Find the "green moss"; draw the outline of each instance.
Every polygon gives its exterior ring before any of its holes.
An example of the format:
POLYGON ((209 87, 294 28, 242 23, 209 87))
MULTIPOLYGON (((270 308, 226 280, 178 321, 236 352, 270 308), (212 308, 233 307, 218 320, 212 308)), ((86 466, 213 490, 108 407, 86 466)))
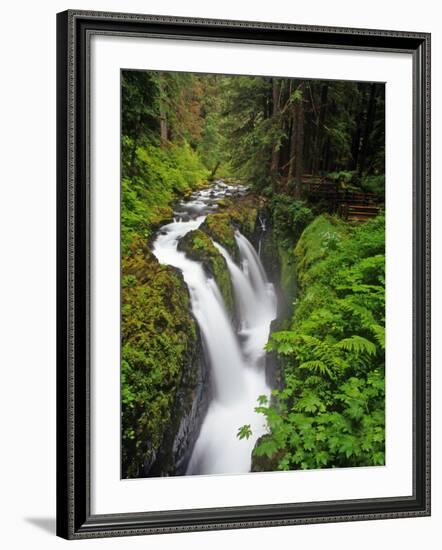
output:
POLYGON ((302 289, 311 278, 308 272, 311 266, 323 258, 329 252, 336 249, 340 241, 345 237, 349 230, 347 225, 340 219, 327 214, 323 214, 315 218, 313 222, 309 224, 303 232, 294 250, 294 254, 296 261, 296 267, 298 284, 302 289))
POLYGON ((256 206, 255 197, 249 197, 245 197, 241 200, 237 202, 233 202, 228 210, 228 214, 229 214, 233 224, 241 230, 246 236, 250 237, 254 231, 256 223, 258 211, 256 206))
POLYGON ((296 291, 296 277, 294 276, 295 270, 295 257, 293 248, 287 248, 280 243, 278 243, 278 252, 280 271, 280 285, 288 304, 293 302, 296 291))
POLYGON ((157 206, 152 209, 150 220, 150 224, 152 228, 156 228, 161 226, 169 222, 173 221, 173 214, 174 216, 173 209, 169 206, 157 206))
MULTIPOLYGON (((181 275, 172 268, 160 264, 147 248, 141 238, 133 242, 128 253, 122 260, 122 401, 123 477, 136 477, 140 475, 144 460, 153 458, 172 420, 173 406, 177 390, 185 372, 194 365, 193 354, 198 345, 198 333, 194 318, 190 313, 189 295, 181 275)), ((190 372, 190 379, 196 379, 198 372, 190 372)))
POLYGON ((234 313, 234 301, 231 281, 226 262, 223 257, 213 244, 209 236, 200 230, 195 230, 186 234, 179 242, 178 248, 186 253, 189 258, 201 262, 209 275, 213 276, 222 295, 227 308, 230 313, 234 313))
POLYGON ((208 215, 200 228, 217 242, 227 249, 232 256, 237 260, 238 252, 235 237, 235 229, 239 229, 246 237, 250 238, 254 232, 258 213, 258 198, 252 195, 248 195, 236 200, 224 200, 222 204, 222 211, 208 215))
POLYGON ((221 212, 223 213, 209 214, 200 228, 203 231, 228 250, 231 255, 236 256, 237 252, 237 248, 234 235, 235 229, 231 223, 231 219, 228 212, 221 212))

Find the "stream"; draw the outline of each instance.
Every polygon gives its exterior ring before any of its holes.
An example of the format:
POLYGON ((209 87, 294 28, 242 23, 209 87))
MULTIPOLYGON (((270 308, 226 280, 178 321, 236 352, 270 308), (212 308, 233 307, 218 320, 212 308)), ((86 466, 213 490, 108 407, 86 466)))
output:
POLYGON ((181 251, 177 249, 179 239, 202 224, 208 214, 217 211, 219 200, 233 196, 244 195, 247 191, 246 187, 239 185, 227 185, 220 179, 209 188, 194 192, 188 199, 180 202, 175 210, 173 222, 161 227, 153 245, 153 252, 160 262, 180 269, 190 294, 192 311, 200 328, 208 358, 212 387, 212 398, 191 455, 186 474, 191 475, 245 473, 251 471, 251 454, 257 439, 266 432, 264 417, 254 412, 259 395, 270 396, 271 388, 266 384, 264 347, 267 341, 271 322, 276 316, 276 299, 273 285, 269 282, 258 254, 248 239, 237 230, 235 234, 240 260, 238 265, 219 243, 214 244, 226 260, 233 287, 239 327, 235 326, 228 313, 215 280, 207 275, 201 263, 190 259, 181 251), (251 438, 240 440, 237 436, 239 427, 249 423, 253 432, 251 438))

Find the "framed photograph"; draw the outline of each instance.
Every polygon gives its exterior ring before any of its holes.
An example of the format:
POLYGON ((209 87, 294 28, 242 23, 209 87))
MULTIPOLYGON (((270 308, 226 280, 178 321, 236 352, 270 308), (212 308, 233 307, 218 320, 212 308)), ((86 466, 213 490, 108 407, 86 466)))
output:
POLYGON ((57 535, 69 539, 422 516, 430 515, 430 197, 430 35, 419 33, 76 11, 57 14, 58 335, 57 370, 57 535))

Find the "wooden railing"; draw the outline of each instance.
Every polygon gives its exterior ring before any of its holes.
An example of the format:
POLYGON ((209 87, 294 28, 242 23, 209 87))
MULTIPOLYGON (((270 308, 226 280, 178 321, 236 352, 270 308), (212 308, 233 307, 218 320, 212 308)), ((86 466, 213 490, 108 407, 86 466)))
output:
POLYGON ((372 193, 345 189, 341 189, 337 182, 328 181, 324 178, 320 176, 305 175, 302 179, 303 188, 304 192, 312 202, 318 202, 322 201, 326 202, 330 212, 336 212, 349 221, 365 221, 375 216, 383 205, 379 202, 379 197, 372 193))

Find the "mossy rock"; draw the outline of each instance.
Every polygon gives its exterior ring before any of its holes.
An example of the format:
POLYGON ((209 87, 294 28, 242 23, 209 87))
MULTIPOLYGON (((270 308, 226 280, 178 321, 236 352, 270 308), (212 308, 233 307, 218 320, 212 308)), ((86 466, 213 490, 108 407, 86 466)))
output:
POLYGON ((164 206, 158 207, 152 209, 151 217, 150 219, 151 229, 155 229, 163 225, 172 221, 173 219, 173 209, 168 206, 164 206))
POLYGON ((292 304, 296 294, 296 281, 295 256, 293 247, 287 248, 278 242, 277 247, 278 256, 280 264, 280 287, 288 304, 292 304))
MULTIPOLYGON (((252 452, 252 461, 251 472, 262 472, 277 471, 279 462, 284 456, 285 452, 284 450, 279 450, 269 457, 268 455, 258 456, 252 452)), ((267 438, 270 436, 266 434, 257 439, 254 449, 267 438)))
POLYGON ((329 252, 335 249, 340 241, 346 237, 349 231, 348 225, 338 218, 327 214, 323 214, 316 217, 303 231, 294 250, 294 254, 296 261, 296 267, 298 283, 300 288, 304 288, 308 281, 308 273, 311 267, 323 258, 329 252))
POLYGON ((228 210, 231 221, 238 229, 249 238, 251 237, 255 229, 258 212, 253 197, 247 197, 233 204, 228 210))
POLYGON ((209 214, 203 223, 200 227, 201 230, 208 235, 225 248, 226 248, 231 255, 236 258, 237 254, 237 247, 235 239, 235 228, 231 223, 231 218, 228 211, 224 211, 219 213, 209 214))
POLYGON ((222 203, 222 211, 220 212, 209 214, 200 228, 217 242, 227 249, 234 259, 238 260, 238 251, 235 239, 235 230, 239 229, 247 238, 251 239, 255 229, 258 213, 257 202, 257 198, 253 196, 246 196, 236 200, 230 200, 224 199, 222 203))
POLYGON ((217 202, 218 207, 219 209, 223 209, 229 206, 229 201, 225 199, 219 199, 217 202))
POLYGON ((223 297, 226 307, 231 315, 234 311, 234 302, 232 285, 226 262, 221 253, 217 250, 209 236, 201 230, 197 229, 186 234, 179 242, 178 249, 185 252, 190 259, 201 262, 208 275, 214 278, 223 297))
MULTIPOLYGON (((122 257, 122 359, 122 394, 123 477, 139 477, 152 464, 170 426, 178 423, 173 411, 177 393, 185 379, 190 397, 197 384, 198 379, 196 350, 200 348, 198 327, 190 309, 190 299, 187 287, 180 272, 174 268, 159 263, 142 238, 137 238, 130 244, 129 252, 122 257)), ((187 411, 182 410, 179 414, 183 416, 187 411)))

